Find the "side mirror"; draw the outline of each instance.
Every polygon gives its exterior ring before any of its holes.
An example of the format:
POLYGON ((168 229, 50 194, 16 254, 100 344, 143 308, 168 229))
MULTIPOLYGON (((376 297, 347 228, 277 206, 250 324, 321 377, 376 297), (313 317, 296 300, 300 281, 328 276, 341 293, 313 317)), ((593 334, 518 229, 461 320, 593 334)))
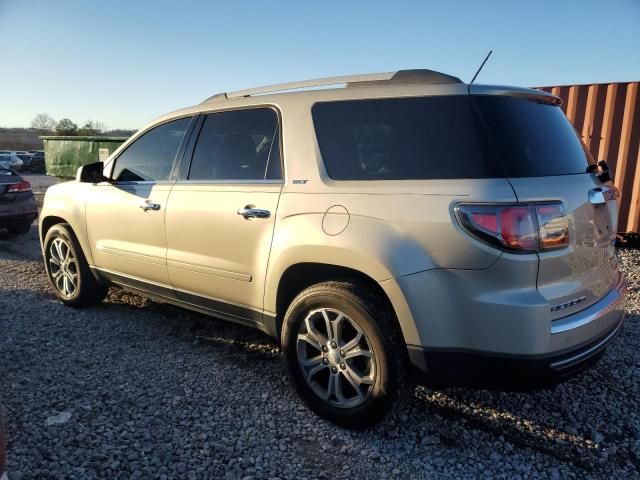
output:
POLYGON ((612 181, 612 179, 610 169, 606 161, 605 160, 602 160, 598 161, 598 166, 600 170, 600 171, 597 175, 601 182, 605 183, 611 181, 612 181))
POLYGON ((107 180, 104 176, 103 172, 104 168, 104 162, 96 162, 94 163, 87 164, 78 168, 76 177, 76 181, 86 183, 98 183, 107 180))

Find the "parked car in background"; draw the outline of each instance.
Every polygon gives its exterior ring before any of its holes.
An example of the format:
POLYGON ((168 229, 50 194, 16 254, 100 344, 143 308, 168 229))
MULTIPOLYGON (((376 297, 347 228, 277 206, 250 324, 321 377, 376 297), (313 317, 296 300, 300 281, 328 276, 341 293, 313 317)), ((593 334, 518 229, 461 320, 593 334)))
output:
POLYGON ((21 169, 24 163, 14 152, 10 151, 0 151, 0 166, 12 169, 18 171, 21 169))
POLYGON ((0 480, 8 480, 6 469, 6 447, 7 443, 6 436, 6 417, 4 407, 0 403, 0 480))
POLYGON ((46 170, 45 165, 45 152, 40 150, 41 151, 35 151, 31 153, 30 171, 33 173, 45 173, 46 170))
POLYGON ((22 160, 23 164, 21 168, 21 170, 30 170, 30 166, 32 161, 32 156, 29 152, 23 151, 17 151, 15 152, 14 152, 19 159, 22 160))
POLYGON ((31 223, 38 217, 38 211, 35 199, 32 190, 30 182, 24 179, 16 172, 6 168, 0 167, 0 227, 4 227, 12 234, 26 234, 30 229, 31 223))
POLYGON ((465 84, 455 77, 426 69, 306 81, 215 95, 197 105, 163 116, 139 131, 105 161, 80 167, 76 180, 48 188, 39 225, 46 270, 57 297, 68 306, 81 307, 103 300, 110 282, 185 307, 261 329, 279 340, 293 384, 308 406, 323 417, 349 427, 363 427, 379 421, 415 378, 430 384, 485 385, 512 379, 528 389, 564 380, 593 364, 624 325, 625 283, 616 259, 617 197, 604 162, 595 164, 561 109, 559 97, 527 88, 465 84), (346 87, 307 91, 303 88, 338 84, 346 87))

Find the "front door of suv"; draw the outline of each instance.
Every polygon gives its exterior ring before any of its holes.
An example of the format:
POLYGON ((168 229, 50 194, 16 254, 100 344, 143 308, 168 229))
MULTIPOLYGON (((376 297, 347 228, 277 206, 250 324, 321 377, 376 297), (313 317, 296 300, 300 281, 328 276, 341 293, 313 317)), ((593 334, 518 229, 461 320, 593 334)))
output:
POLYGON ((274 227, 276 210, 282 186, 279 125, 278 113, 272 108, 263 107, 213 113, 205 116, 194 147, 189 168, 184 170, 171 192, 166 213, 167 261, 169 276, 178 297, 182 300, 220 313, 233 320, 260 324, 263 304, 264 282, 274 227))
POLYGON ((118 280, 133 283, 138 279, 170 287, 166 264, 165 211, 170 190, 173 183, 172 173, 192 117, 174 120, 157 126, 140 136, 115 158, 115 164, 111 167, 110 181, 93 185, 87 197, 86 208, 87 229, 95 266, 107 274, 119 276, 118 280))

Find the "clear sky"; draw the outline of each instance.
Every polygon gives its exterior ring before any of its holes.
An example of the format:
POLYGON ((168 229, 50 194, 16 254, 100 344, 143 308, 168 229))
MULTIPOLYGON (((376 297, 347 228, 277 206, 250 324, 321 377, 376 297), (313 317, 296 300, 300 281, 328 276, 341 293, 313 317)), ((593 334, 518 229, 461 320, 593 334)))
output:
POLYGON ((138 128, 159 114, 199 102, 217 92, 309 78, 412 68, 432 68, 469 80, 489 49, 495 52, 477 82, 530 86, 640 80, 640 0, 472 1, 332 1, 199 1, 191 0, 153 1, 131 0, 0 0, 0 126, 28 126, 35 115, 44 111, 57 119, 67 117, 80 124, 89 118, 103 122, 110 128, 138 128))

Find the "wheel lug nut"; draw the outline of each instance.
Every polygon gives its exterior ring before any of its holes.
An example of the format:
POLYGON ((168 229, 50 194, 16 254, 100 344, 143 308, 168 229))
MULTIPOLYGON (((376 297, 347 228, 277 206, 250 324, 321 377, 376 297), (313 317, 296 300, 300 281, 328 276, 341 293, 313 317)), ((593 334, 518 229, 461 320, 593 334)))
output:
POLYGON ((346 370, 346 365, 345 363, 341 363, 340 366, 340 368, 344 370, 345 368, 346 370))
POLYGON ((327 358, 323 358, 322 360, 323 364, 328 364, 329 360, 327 358))
POLYGON ((346 354, 344 350, 342 350, 341 349, 340 354, 342 357, 346 356, 346 354))
POLYGON ((328 353, 328 348, 327 346, 323 346, 322 349, 322 351, 326 353, 327 351, 328 353))
POLYGON ((335 367, 332 367, 332 371, 333 373, 337 373, 338 370, 337 367, 333 366, 335 367))
POLYGON ((336 342, 331 342, 331 347, 333 348, 337 348, 337 346, 336 342))

